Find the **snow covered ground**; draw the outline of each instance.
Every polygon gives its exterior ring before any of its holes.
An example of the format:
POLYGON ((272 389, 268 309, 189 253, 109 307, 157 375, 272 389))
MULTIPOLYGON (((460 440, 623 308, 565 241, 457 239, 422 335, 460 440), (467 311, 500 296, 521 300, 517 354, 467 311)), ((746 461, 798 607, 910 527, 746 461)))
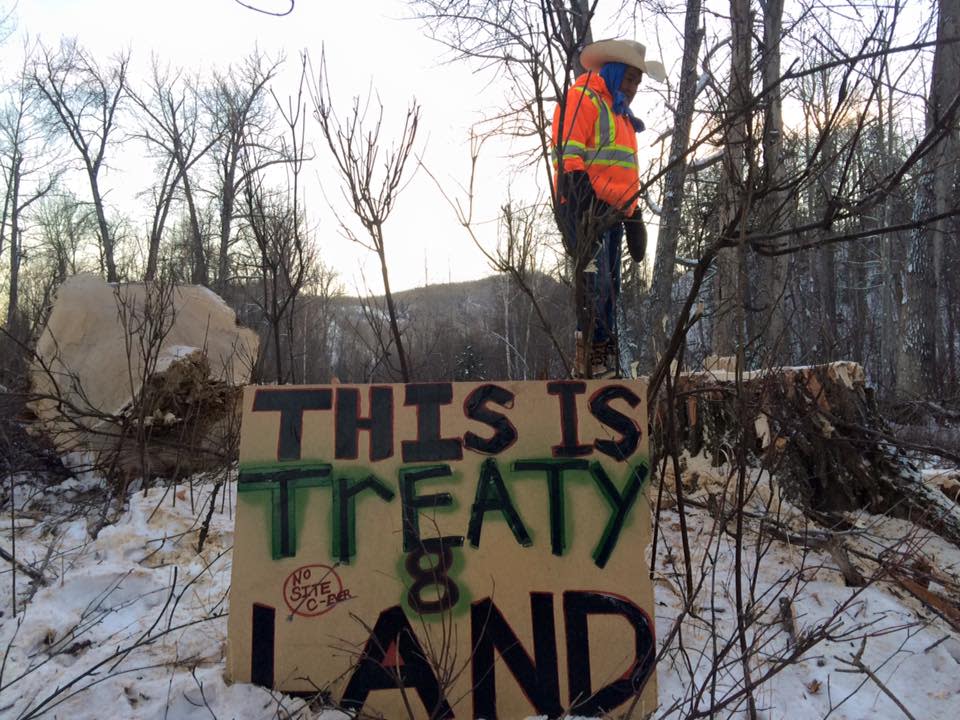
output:
MULTIPOLYGON (((16 612, 13 607, 11 564, 0 562, 0 718, 320 718, 330 720, 349 716, 248 685, 229 685, 223 679, 236 481, 231 478, 217 494, 203 551, 196 548, 216 482, 201 477, 164 493, 161 489, 134 492, 125 510, 91 537, 106 502, 98 478, 85 476, 48 489, 24 476, 16 478, 15 514, 3 520, 0 544, 26 566, 42 572, 46 585, 38 586, 22 569, 16 573, 16 612)), ((757 602, 744 638, 755 648, 749 665, 759 718, 917 718, 952 720, 960 715, 960 634, 890 577, 865 587, 847 587, 832 554, 758 536, 759 523, 747 522, 742 579, 746 598, 752 585, 757 602), (793 659, 797 646, 822 635, 829 636, 793 659)), ((715 482, 689 488, 696 505, 686 508, 695 583, 700 588, 690 614, 682 613, 685 583, 680 518, 675 501, 666 496, 657 553, 656 593, 658 642, 666 644, 658 669, 660 708, 655 717, 709 717, 712 704, 723 705, 713 717, 745 717, 736 605, 735 556, 731 524, 723 533, 714 519, 719 493, 715 482)), ((869 557, 921 560, 949 585, 960 573, 960 551, 908 522, 864 515, 854 519, 845 541, 851 560, 867 578, 876 570, 869 557)), ((798 529, 798 516, 784 503, 780 527, 798 529)), ((950 594, 934 580, 928 589, 950 594)))

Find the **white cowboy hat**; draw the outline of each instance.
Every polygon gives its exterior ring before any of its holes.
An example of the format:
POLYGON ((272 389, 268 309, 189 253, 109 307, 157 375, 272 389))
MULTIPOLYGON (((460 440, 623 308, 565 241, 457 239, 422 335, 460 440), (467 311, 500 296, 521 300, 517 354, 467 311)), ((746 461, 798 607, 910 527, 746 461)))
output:
POLYGON ((587 71, 599 71, 607 62, 619 62, 637 68, 657 82, 663 82, 666 78, 665 68, 661 62, 645 59, 645 46, 637 41, 626 39, 605 39, 587 45, 580 54, 580 63, 587 71))

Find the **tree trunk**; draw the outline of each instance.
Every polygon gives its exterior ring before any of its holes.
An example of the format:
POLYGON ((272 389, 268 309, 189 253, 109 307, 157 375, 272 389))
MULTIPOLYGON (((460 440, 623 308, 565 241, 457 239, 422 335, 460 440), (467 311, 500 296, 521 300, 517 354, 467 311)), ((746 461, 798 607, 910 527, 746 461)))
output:
POLYGON ((168 158, 163 176, 158 188, 158 192, 148 244, 148 257, 144 280, 151 281, 155 279, 158 270, 160 246, 166 221, 172 200, 175 187, 178 179, 170 179, 176 161, 172 158, 168 158))
MULTIPOLYGON (((901 246, 899 234, 885 234, 881 241, 881 317, 878 383, 883 393, 894 388, 899 341, 899 317, 902 295, 901 276, 903 267, 897 251, 901 246)), ((878 127, 881 137, 883 172, 892 170, 894 151, 893 96, 889 91, 885 98, 882 94, 884 85, 878 84, 878 127)), ((888 227, 892 224, 894 197, 887 197, 884 203, 881 227, 888 227)))
MULTIPOLYGON (((819 326, 816 336, 819 340, 818 361, 831 361, 839 358, 837 325, 839 318, 837 302, 837 279, 836 246, 832 244, 823 244, 815 250, 814 285, 819 313, 819 326)), ((836 171, 836 132, 828 124, 834 113, 828 72, 824 70, 819 75, 823 107, 823 124, 826 134, 823 140, 822 156, 825 164, 821 170, 820 192, 814 192, 814 201, 811 205, 812 212, 822 215, 832 212, 836 171)), ((818 239, 826 237, 828 230, 820 229, 815 232, 818 239)))
POLYGON ((818 358, 828 362, 838 358, 837 322, 839 317, 837 303, 837 290, 836 279, 837 275, 836 248, 833 244, 826 244, 817 248, 816 257, 815 280, 820 309, 820 351, 818 358))
POLYGON ((573 53, 573 65, 572 70, 575 77, 585 72, 579 60, 579 50, 584 46, 592 42, 592 36, 591 21, 592 17, 591 2, 587 0, 569 0, 569 8, 564 7, 565 3, 561 3, 557 13, 557 19, 560 26, 560 34, 564 48, 573 53))
MULTIPOLYGON (((904 301, 901 307, 901 341, 897 358, 897 395, 902 399, 933 396, 935 392, 936 305, 931 230, 927 227, 914 230, 910 233, 909 248, 904 287, 904 301)), ((932 175, 922 176, 918 189, 912 218, 916 220, 931 214, 934 204, 932 175)))
POLYGON ((188 208, 189 223, 191 239, 191 246, 193 258, 193 263, 191 283, 205 286, 209 286, 209 276, 207 259, 197 210, 191 185, 186 170, 181 160, 180 174, 182 178, 184 193, 188 208))
POLYGON ((865 365, 866 347, 866 339, 869 321, 866 297, 867 275, 866 271, 867 259, 866 250, 863 241, 857 240, 849 243, 849 258, 848 265, 852 268, 847 274, 849 287, 848 292, 850 299, 850 325, 849 358, 861 365, 865 365))
MULTIPOLYGON (((960 320, 960 285, 955 272, 946 272, 944 280, 944 295, 946 307, 945 330, 946 362, 946 380, 945 395, 955 397, 960 395, 960 383, 958 383, 958 320, 960 320)), ((949 226, 951 230, 946 239, 945 254, 945 267, 950 268, 960 267, 960 240, 957 235, 960 231, 960 223, 957 218, 952 218, 949 226)), ((954 184, 954 192, 956 197, 960 176, 959 170, 958 177, 954 184)))
POLYGON ((20 210, 20 199, 21 169, 22 157, 15 149, 11 170, 8 196, 10 211, 10 259, 8 305, 6 323, 7 331, 19 338, 18 312, 19 308, 19 270, 21 257, 20 210))
POLYGON ((387 302, 391 331, 396 347, 401 370, 401 378, 403 383, 409 383, 411 379, 402 340, 394 299, 390 288, 388 271, 382 237, 377 249, 380 261, 386 301, 387 302))
MULTIPOLYGON (((935 224, 918 227, 910 233, 908 262, 906 267, 901 322, 902 341, 897 361, 897 394, 902 398, 935 396, 938 390, 937 347, 939 324, 937 300, 936 246, 947 225, 943 220, 935 224)), ((955 42, 940 42, 945 39, 955 39, 960 31, 960 0, 940 0, 937 34, 938 44, 935 51, 926 117, 926 130, 928 134, 942 131, 941 138, 924 158, 921 165, 921 176, 914 202, 913 220, 918 221, 946 209, 953 176, 949 175, 950 183, 944 178, 955 166, 953 159, 956 154, 956 101, 960 92, 960 50, 955 42)))
MULTIPOLYGON (((781 64, 780 44, 783 8, 783 0, 768 0, 764 9, 764 23, 762 65, 763 86, 765 94, 762 101, 766 108, 764 121, 763 150, 766 182, 770 188, 776 188, 782 183, 786 172, 782 140, 783 134, 782 101, 779 83, 781 64)), ((768 362, 775 364, 788 363, 787 327, 784 307, 787 275, 787 256, 775 256, 761 258, 760 298, 759 304, 763 312, 761 320, 765 351, 768 362)), ((784 227, 787 197, 784 192, 772 189, 765 199, 764 215, 766 228, 772 233, 784 227)))
POLYGON ((229 277, 229 259, 230 239, 235 200, 236 164, 225 161, 222 182, 220 204, 220 235, 219 242, 217 286, 218 292, 223 296, 229 277))
MULTIPOLYGON (((718 217, 720 233, 734 232, 746 222, 745 172, 746 144, 749 138, 749 116, 751 105, 751 24, 749 0, 730 0, 732 37, 730 90, 726 118, 726 132, 718 217)), ((713 354, 721 356, 735 355, 738 335, 738 320, 742 315, 736 308, 738 277, 741 271, 741 263, 736 249, 727 247, 719 252, 717 263, 717 271, 714 281, 714 306, 715 312, 713 344, 713 354)))
POLYGON ((114 246, 114 240, 111 234, 106 217, 102 195, 99 188, 97 168, 89 168, 88 175, 97 221, 97 225, 101 240, 101 245, 107 282, 112 283, 118 282, 119 278, 116 268, 114 246))
POLYGON ((676 112, 670 150, 669 163, 677 163, 665 174, 661 221, 653 270, 648 318, 648 333, 651 345, 650 354, 644 365, 651 366, 664 351, 673 325, 672 293, 687 165, 686 155, 688 150, 697 84, 696 66, 703 37, 701 25, 702 0, 689 0, 686 7, 685 26, 685 40, 676 112))
POLYGON ((155 211, 149 238, 147 263, 144 280, 149 281, 156 279, 159 263, 160 247, 166 222, 173 196, 176 180, 173 180, 171 185, 167 184, 169 179, 170 171, 173 165, 172 159, 159 189, 160 196, 155 211))
POLYGON ((512 354, 510 336, 510 300, 509 296, 510 284, 509 277, 503 274, 500 285, 502 297, 504 332, 505 370, 507 379, 514 379, 512 364, 512 354))

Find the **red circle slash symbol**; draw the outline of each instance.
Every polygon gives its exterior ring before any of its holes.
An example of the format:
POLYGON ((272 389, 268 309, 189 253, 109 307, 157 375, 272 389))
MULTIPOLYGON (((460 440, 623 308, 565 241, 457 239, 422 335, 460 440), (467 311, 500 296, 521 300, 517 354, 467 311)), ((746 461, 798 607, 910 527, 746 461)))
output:
POLYGON ((285 601, 292 614, 307 617, 313 617, 321 615, 333 609, 340 603, 352 597, 349 589, 344 587, 340 577, 332 567, 320 564, 304 565, 293 571, 285 580, 283 589, 285 601))

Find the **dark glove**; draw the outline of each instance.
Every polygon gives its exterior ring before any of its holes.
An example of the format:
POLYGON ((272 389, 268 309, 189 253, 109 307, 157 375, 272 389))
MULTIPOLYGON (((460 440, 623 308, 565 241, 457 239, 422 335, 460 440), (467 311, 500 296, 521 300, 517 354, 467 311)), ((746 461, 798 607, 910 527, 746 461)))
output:
POLYGON ((582 234, 581 219, 584 213, 596 199, 595 194, 586 171, 570 171, 563 173, 558 182, 558 200, 557 215, 565 250, 570 256, 575 257, 578 243, 577 238, 582 234))
POLYGON ((560 206, 559 215, 565 248, 569 254, 576 255, 576 237, 589 226, 589 231, 594 237, 594 242, 598 242, 600 234, 606 229, 621 219, 620 214, 608 204, 598 199, 586 171, 570 171, 564 173, 558 186, 559 194, 563 201, 560 206), (588 224, 584 225, 582 220, 589 215, 588 224))
POLYGON ((596 202, 597 198, 587 173, 581 170, 564 172, 558 187, 559 194, 572 215, 577 218, 581 217, 592 204, 596 202))
POLYGON ((625 234, 627 246, 629 253, 634 262, 640 263, 644 260, 646 245, 646 230, 638 209, 631 218, 626 218, 624 221, 625 234))

